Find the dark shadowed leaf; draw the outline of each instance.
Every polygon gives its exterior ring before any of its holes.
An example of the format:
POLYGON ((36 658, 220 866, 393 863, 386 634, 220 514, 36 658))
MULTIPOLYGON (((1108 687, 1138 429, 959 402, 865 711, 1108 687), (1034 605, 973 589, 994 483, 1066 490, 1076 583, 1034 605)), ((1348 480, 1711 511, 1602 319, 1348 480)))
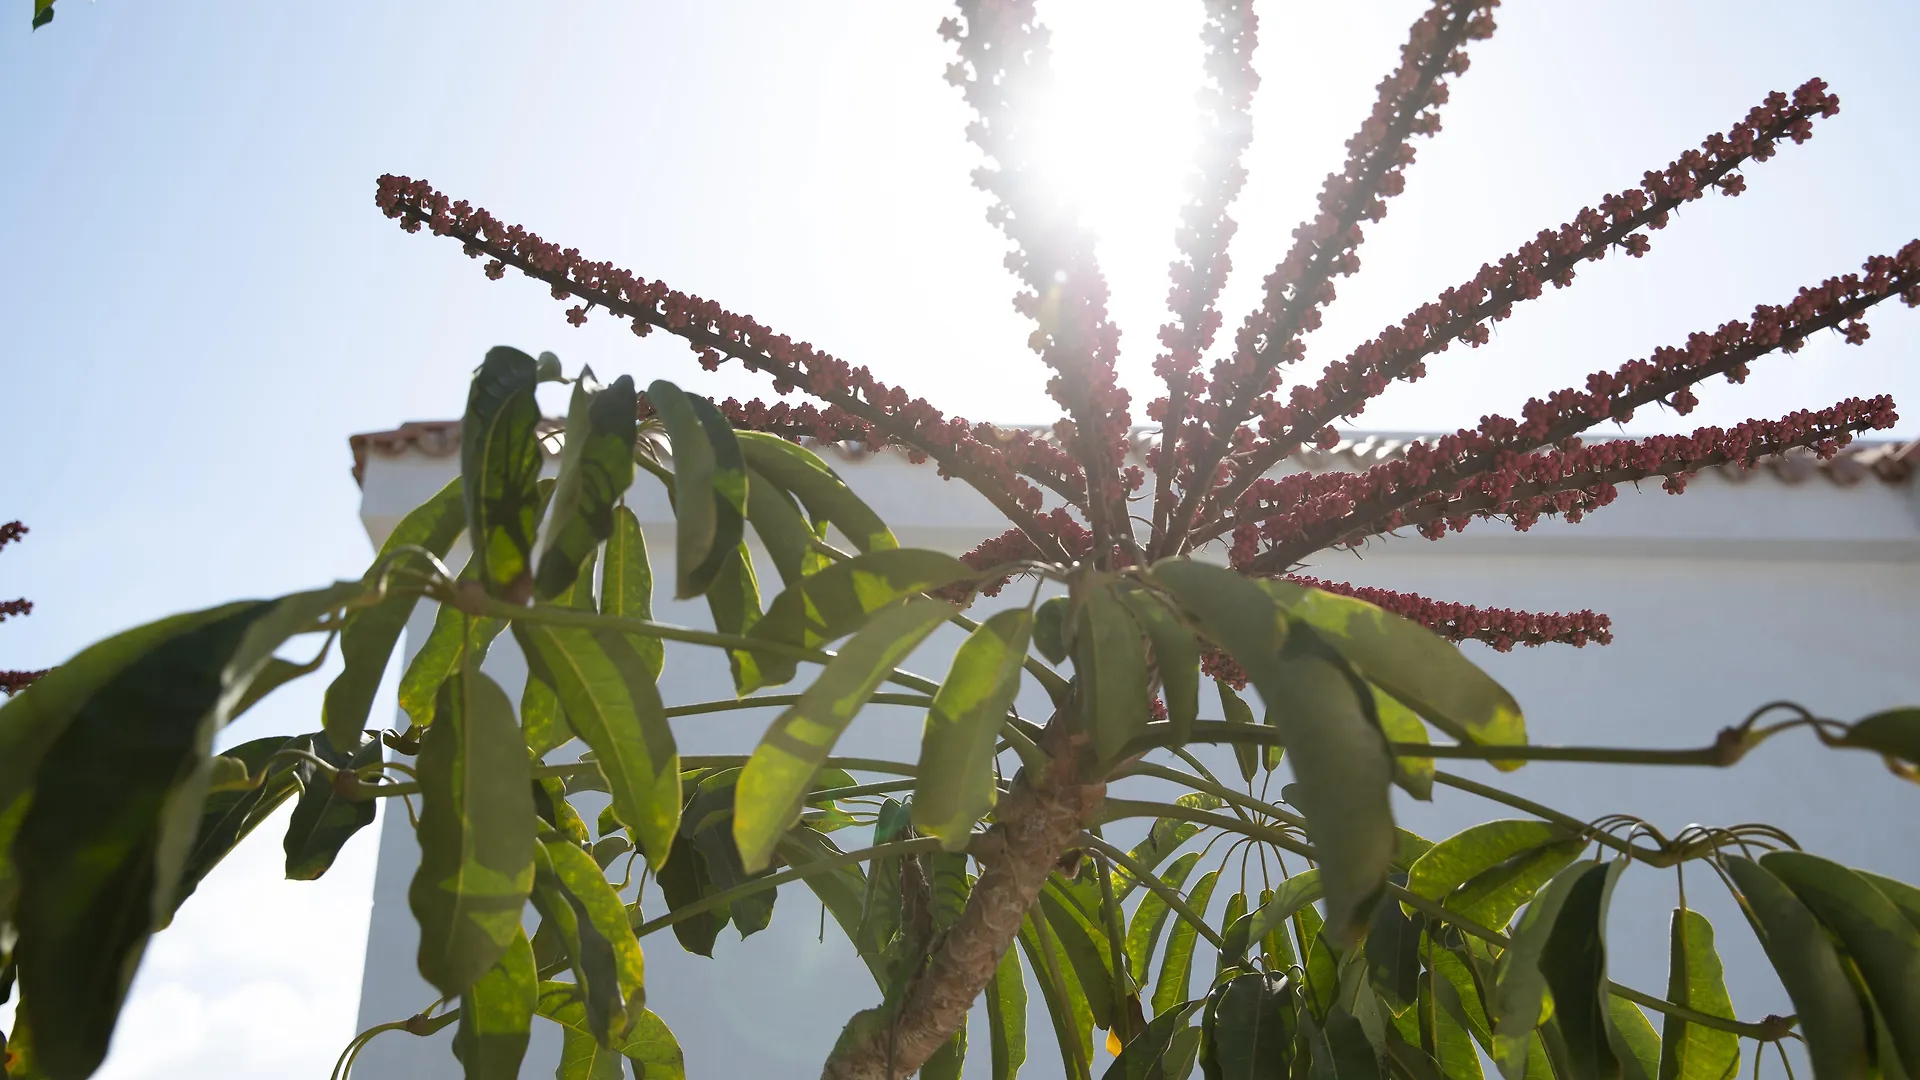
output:
MULTIPOLYGON (((1137 982, 1144 982, 1150 963, 1168 919, 1173 917, 1171 909, 1157 892, 1149 891, 1143 895, 1128 924, 1125 941, 1128 970, 1137 982)), ((1199 860, 1199 852, 1190 852, 1176 859, 1158 879, 1169 889, 1178 892, 1199 860)))
MULTIPOLYGON (((375 820, 375 805, 371 799, 352 801, 337 797, 329 780, 312 761, 302 760, 295 765, 294 771, 302 791, 291 815, 283 842, 286 877, 296 880, 314 880, 324 874, 349 838, 375 820)), ((314 738, 306 748, 338 769, 351 771, 382 761, 382 746, 378 740, 363 732, 360 745, 349 754, 336 751, 331 737, 314 738)))
MULTIPOLYGON (((1251 708, 1241 696, 1224 681, 1214 680, 1225 722, 1250 726, 1257 723, 1251 708)), ((1251 783, 1259 774, 1262 761, 1262 749, 1260 745, 1250 742, 1234 742, 1231 747, 1244 782, 1251 783)))
POLYGON ((409 904, 421 928, 418 965, 423 977, 449 997, 463 992, 491 968, 520 935, 520 919, 534 879, 535 821, 527 755, 505 694, 491 679, 468 668, 443 685, 435 724, 426 732, 417 761, 422 800, 417 831, 422 858, 409 890, 409 904))
MULTIPOLYGON (((814 773, 825 761, 846 726, 889 674, 926 636, 955 613, 954 606, 943 601, 922 598, 885 611, 867 623, 801 695, 799 700, 776 718, 749 759, 739 779, 733 833, 748 872, 764 870, 781 835, 797 821, 814 773)), ((815 581, 831 571, 823 571, 807 580, 815 581)))
POLYGON ((988 1023, 992 1080, 1014 1080, 1026 1056, 1026 1030, 1027 996, 1025 981, 1017 953, 1010 948, 1000 959, 993 979, 983 993, 988 1023))
POLYGON ((793 443, 765 433, 741 431, 734 433, 746 462, 762 476, 799 499, 812 518, 833 524, 861 553, 897 547, 897 541, 878 516, 814 453, 793 443))
POLYGON ((1422 927, 1420 922, 1404 913, 1399 902, 1390 896, 1383 896, 1376 905, 1371 924, 1363 944, 1363 955, 1370 984, 1381 999, 1395 1015, 1404 1014, 1417 1003, 1420 987, 1422 927))
POLYGON ((1199 643, 1157 596, 1141 591, 1131 590, 1118 594, 1152 643, 1154 663, 1159 675, 1173 737, 1180 742, 1186 742, 1199 709, 1199 643))
MULTIPOLYGON (((762 619, 758 583, 749 549, 743 542, 719 564, 706 590, 706 600, 717 632, 743 635, 762 619)), ((762 660, 758 654, 743 649, 728 649, 727 653, 731 674, 737 693, 745 695, 768 684, 768 676, 762 672, 762 660)))
POLYGON ((1064 662, 1068 655, 1070 642, 1069 621, 1071 602, 1067 596, 1055 596, 1043 602, 1036 608, 1033 645, 1049 663, 1058 665, 1064 662))
POLYGON ((1031 614, 1025 609, 1013 609, 995 614, 973 631, 959 649, 926 717, 912 809, 915 826, 923 833, 940 838, 949 851, 964 849, 974 824, 994 807, 996 796, 994 761, 999 729, 1019 689, 1031 626, 1031 614))
POLYGON ((1511 943, 1501 959, 1488 1004, 1494 1033, 1492 1055, 1508 1080, 1519 1080, 1525 1075, 1534 1032, 1538 1028, 1549 985, 1542 965, 1562 909, 1578 880, 1593 867, 1582 866, 1565 869, 1536 894, 1511 934, 1511 943))
MULTIPOLYGON (((600 602, 602 614, 624 618, 650 620, 653 581, 645 538, 637 519, 630 509, 620 506, 614 512, 614 529, 606 544, 600 602)), ((664 664, 663 644, 659 638, 630 634, 627 639, 647 678, 656 681, 664 664)))
MULTIPOLYGON (((180 876, 174 908, 185 901, 210 871, 248 834, 300 788, 292 773, 294 762, 290 757, 273 758, 282 749, 307 749, 309 736, 276 736, 251 741, 226 750, 222 756, 242 762, 255 782, 248 788, 210 792, 203 805, 200 823, 180 876)), ((4 853, 10 846, 12 831, 0 820, 0 922, 11 909, 4 853)), ((17 830, 18 819, 24 816, 27 799, 18 800, 12 823, 17 830)))
POLYGON ((1103 1075, 1103 1080, 1161 1080, 1169 1075, 1165 1062, 1176 1040, 1190 1028, 1194 1014, 1207 1003, 1202 999, 1186 1003, 1171 1011, 1155 1017, 1142 1032, 1126 1043, 1121 1054, 1117 1056, 1103 1075))
POLYGON ((1232 978, 1213 989, 1202 1041, 1202 1064, 1208 1076, 1220 1080, 1259 1080, 1287 1075, 1297 1026, 1291 989, 1284 973, 1249 972, 1232 978))
MULTIPOLYGON (((670 912, 676 912, 717 891, 705 856, 690 839, 681 838, 664 866, 655 866, 655 874, 670 912)), ((723 905, 672 924, 672 929, 682 949, 709 958, 720 932, 730 920, 729 906, 723 905)))
POLYGON ((589 393, 586 373, 575 385, 568 417, 561 469, 549 506, 536 575, 536 592, 542 599, 552 599, 572 585, 596 547, 613 533, 615 505, 633 483, 633 445, 636 433, 636 396, 631 376, 621 376, 608 387, 589 393))
POLYGON ((1244 956, 1253 945, 1260 943, 1302 909, 1321 898, 1320 871, 1311 867, 1289 877, 1241 921, 1230 922, 1223 937, 1228 946, 1225 952, 1235 959, 1244 956))
POLYGON ((666 860, 678 822, 681 804, 677 749, 657 689, 623 635, 517 621, 512 629, 527 658, 531 672, 554 688, 573 732, 592 749, 608 784, 616 813, 655 866, 666 860))
POLYGON ((1871 715, 1855 723, 1840 740, 1841 744, 1870 750, 1915 765, 1920 765, 1920 708, 1909 707, 1885 711, 1871 715))
POLYGON ((1073 652, 1082 703, 1081 726, 1092 735, 1096 752, 1102 760, 1116 760, 1130 741, 1144 732, 1149 719, 1147 650, 1141 631, 1111 586, 1090 588, 1082 599, 1073 652))
POLYGON ((1358 599, 1278 581, 1267 582, 1294 618, 1304 622, 1358 670, 1360 674, 1457 739, 1487 745, 1523 745, 1527 739, 1522 711, 1509 693, 1464 656, 1457 647, 1415 623, 1358 599))
POLYGON ((532 1016, 537 1006, 539 982, 532 947, 523 931, 494 965, 461 996, 460 1016, 453 1041, 453 1053, 462 1063, 465 1080, 516 1080, 529 1041, 532 1016))
MULTIPOLYGON (((1735 1014, 1724 982, 1721 962, 1715 946, 1713 926, 1704 915, 1682 908, 1674 909, 1670 930, 1670 970, 1666 999, 1700 1013, 1732 1020, 1735 1014)), ((1721 1080, 1737 1068, 1740 1056, 1739 1037, 1733 1033, 1693 1023, 1671 1015, 1665 1017, 1657 1075, 1660 1080, 1721 1080)))
POLYGON ((501 346, 489 350, 472 382, 462 426, 461 466, 468 533, 480 569, 479 578, 488 593, 513 602, 523 602, 533 593, 532 552, 542 507, 537 485, 543 460, 535 428, 541 417, 535 397, 536 361, 517 349, 501 346))
POLYGON ((1605 922, 1612 889, 1624 862, 1618 860, 1567 871, 1576 875, 1565 896, 1548 939, 1538 961, 1554 1003, 1554 1015, 1573 1070, 1572 1080, 1596 1080, 1619 1075, 1620 1036, 1613 1024, 1607 1001, 1605 922))
POLYGON ((1057 877, 1050 880, 1041 892, 1037 910, 1045 916, 1049 928, 1071 966, 1085 994, 1095 1026, 1108 1030, 1116 1025, 1121 994, 1114 974, 1107 934, 1068 893, 1057 877))
MULTIPOLYGON (((1164 959, 1152 996, 1153 1012, 1158 1015, 1171 1011, 1190 999, 1189 990, 1197 930, 1183 919, 1172 924, 1164 959)), ((1204 915, 1219 876, 1219 871, 1209 871, 1201 877, 1186 898, 1189 908, 1204 915)))
POLYGON ((1729 854, 1724 863, 1740 892, 1745 906, 1768 957, 1794 1005, 1817 1080, 1870 1075, 1869 1020, 1856 997, 1841 956, 1817 918, 1787 885, 1762 865, 1729 854))
POLYGON ((1892 1041, 1908 1074, 1920 1073, 1920 934, 1895 904, 1861 876, 1836 863, 1798 851, 1777 851, 1761 856, 1760 865, 1784 883, 1833 932, 1857 966, 1877 1008, 1885 1018, 1892 1041))
POLYGON ((1089 1080, 1093 1049, 1092 1036, 1093 1021, 1084 992, 1057 938, 1043 929, 1042 921, 1030 910, 1018 935, 1018 942, 1034 975, 1055 1034, 1067 1076, 1076 1080, 1089 1080))
MULTIPOLYGON (((367 724, 371 706, 393 650, 417 602, 417 595, 392 590, 379 604, 349 613, 342 627, 339 643, 344 669, 327 688, 322 707, 322 727, 338 748, 351 749, 367 724)), ((418 564, 422 561, 394 554, 404 546, 421 546, 442 560, 467 524, 461 480, 457 478, 424 503, 407 514, 388 537, 364 580, 373 587, 391 557, 418 564)))
POLYGON ((747 494, 746 466, 733 430, 706 399, 686 394, 663 379, 650 384, 647 396, 667 430, 673 446, 675 474, 676 552, 676 597, 683 599, 702 594, 742 540, 747 494))

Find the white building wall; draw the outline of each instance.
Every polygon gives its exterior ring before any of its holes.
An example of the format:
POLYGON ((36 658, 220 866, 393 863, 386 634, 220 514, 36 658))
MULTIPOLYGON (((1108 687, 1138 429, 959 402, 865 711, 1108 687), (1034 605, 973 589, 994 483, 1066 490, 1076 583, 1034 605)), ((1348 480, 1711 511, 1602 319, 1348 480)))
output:
MULTIPOLYGON (((1871 479, 1846 488, 1818 476, 1793 485, 1760 473, 1740 483, 1703 475, 1683 497, 1631 491, 1578 527, 1549 521, 1522 535, 1490 522, 1436 544, 1411 537, 1378 543, 1358 555, 1322 555, 1311 573, 1475 604, 1553 611, 1592 608, 1613 616, 1616 642, 1606 647, 1549 646, 1501 655, 1474 643, 1465 647, 1522 702, 1536 743, 1698 747, 1759 704, 1784 697, 1841 720, 1920 700, 1920 669, 1912 652, 1920 611, 1920 511, 1912 486, 1871 479)), ((1687 825, 1766 821, 1783 827, 1813 852, 1909 880, 1920 880, 1920 816, 1912 812, 1914 793, 1868 755, 1830 751, 1798 732, 1766 745, 1733 770, 1533 764, 1499 782, 1583 818, 1631 811, 1670 835, 1687 825)), ((729 928, 711 960, 684 953, 668 932, 645 940, 650 1004, 679 1034, 691 1077, 813 1076, 849 1014, 878 1002, 878 993, 835 926, 818 942, 820 907, 803 888, 783 889, 771 928, 743 942, 729 928)), ((418 850, 403 817, 384 820, 360 1014, 361 1027, 409 1015, 437 996, 414 972, 415 929, 405 898, 418 850)), ((834 465, 909 544, 958 551, 1003 528, 980 496, 886 454, 834 465)), ((1656 994, 1665 988, 1665 925, 1675 897, 1672 873, 1637 869, 1624 876, 1612 913, 1613 977, 1656 994)), ((1742 1018, 1791 1011, 1736 913, 1703 866, 1687 876, 1688 900, 1718 925, 1730 989, 1742 1018)), ((405 512, 454 476, 457 459, 412 453, 368 461, 362 515, 376 544, 405 512)), ((427 1040, 384 1034, 369 1047, 355 1073, 364 1080, 458 1076, 445 1033, 427 1040)), ((903 708, 869 707, 841 742, 842 752, 911 760, 917 753, 920 717, 903 708)), ((1436 840, 1477 821, 1517 814, 1444 787, 1428 805, 1401 798, 1401 824, 1436 840)), ((709 651, 671 646, 661 691, 670 703, 730 695, 724 661, 709 651)), ((772 716, 745 712, 674 721, 682 752, 742 752, 772 716)), ((671 525, 657 484, 643 476, 629 500, 648 527, 657 580, 670 577, 671 525)), ((1036 993, 1025 1078, 1061 1076, 1036 993)), ((937 678, 960 635, 949 627, 913 656, 909 668, 937 678)), ((557 1039, 539 1025, 523 1076, 543 1076, 557 1055, 557 1039)), ((512 692, 525 672, 506 638, 486 666, 512 692)), ((659 600, 659 619, 705 625, 704 604, 659 600)), ((431 628, 432 608, 424 604, 408 626, 407 657, 431 628)), ((967 1076, 987 1076, 983 1038, 970 1059, 967 1076)), ((1460 761, 1452 771, 1492 779, 1491 769, 1460 761)), ((778 579, 764 569, 762 588, 771 595, 778 579)), ((1212 754, 1231 773, 1230 754, 1212 754)), ((649 910, 665 909, 650 889, 649 910)))

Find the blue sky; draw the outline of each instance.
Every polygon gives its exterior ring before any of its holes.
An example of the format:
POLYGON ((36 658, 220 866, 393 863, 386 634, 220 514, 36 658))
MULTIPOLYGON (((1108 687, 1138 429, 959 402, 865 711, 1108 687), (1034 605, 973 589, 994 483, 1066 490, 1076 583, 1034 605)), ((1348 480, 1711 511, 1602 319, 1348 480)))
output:
MULTIPOLYGON (((1 28, 0 327, 5 327, 0 519, 23 518, 34 532, 0 559, 0 596, 29 595, 36 614, 0 627, 0 666, 44 666, 111 631, 167 612, 357 575, 367 558, 346 436, 459 412, 467 373, 490 344, 553 350, 604 375, 666 376, 716 396, 765 393, 754 377, 730 369, 708 377, 662 335, 640 342, 604 316, 575 331, 543 290, 515 277, 492 284, 448 242, 403 234, 372 208, 373 178, 388 170, 421 177, 565 244, 746 311, 971 417, 1015 422, 1051 419, 980 195, 969 186, 964 107, 939 76, 950 56, 933 31, 944 5, 896 0, 828 4, 391 2, 154 4, 62 0, 54 25, 29 35, 24 1, 1 28)), ((1411 174, 1312 349, 1322 363, 1475 269, 1729 124, 1768 91, 1824 75, 1844 102, 1810 142, 1748 171, 1748 194, 1690 205, 1641 261, 1613 257, 1502 325, 1489 348, 1447 353, 1420 386, 1396 388, 1360 424, 1395 430, 1453 428, 1684 337, 1920 236, 1915 119, 1920 8, 1903 3, 1624 0, 1604 5, 1509 3, 1411 174)), ((1199 3, 1041 2, 1061 52, 1062 182, 1083 191, 1111 281, 1135 397, 1147 397, 1198 54, 1199 3)), ((1359 119, 1421 3, 1262 4, 1261 91, 1227 315, 1237 321, 1359 119)), ((1829 341, 1758 365, 1746 387, 1709 386, 1694 417, 1639 416, 1636 430, 1681 430, 1888 391, 1911 404, 1899 434, 1920 435, 1920 312, 1883 306, 1864 350, 1829 341)), ((351 984, 286 984, 272 953, 211 944, 230 924, 177 926, 171 993, 201 994, 202 1048, 146 1065, 116 1053, 116 1077, 187 1064, 224 1076, 205 1054, 241 1024, 203 993, 204 955, 325 1018, 327 1046, 350 1035, 351 984)), ((229 895, 346 909, 346 938, 372 862, 369 842, 310 900, 273 890, 271 859, 234 868, 229 895)), ((315 727, 319 680, 253 713, 236 737, 315 727)))

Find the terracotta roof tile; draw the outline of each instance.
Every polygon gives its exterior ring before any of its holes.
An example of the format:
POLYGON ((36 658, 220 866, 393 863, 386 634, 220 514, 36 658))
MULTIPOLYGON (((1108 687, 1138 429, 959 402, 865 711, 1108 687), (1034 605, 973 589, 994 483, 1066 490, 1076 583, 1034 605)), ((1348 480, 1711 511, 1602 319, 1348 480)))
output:
MULTIPOLYGON (((1870 477, 1891 484, 1905 484, 1912 480, 1920 453, 1920 441, 1874 440, 1858 439, 1826 463, 1803 447, 1763 459, 1754 469, 1720 468, 1705 470, 1732 483, 1745 483, 1762 469, 1784 483, 1798 484, 1818 475, 1841 487, 1853 486, 1870 477)), ((456 455, 460 447, 460 420, 408 422, 393 430, 351 435, 355 482, 363 482, 369 457, 395 458, 415 452, 432 458, 456 455)), ((1362 469, 1400 457, 1408 443, 1427 436, 1408 433, 1357 433, 1329 450, 1307 450, 1293 459, 1307 470, 1362 469)), ((557 455, 562 440, 560 420, 546 418, 538 428, 546 452, 557 455)), ((843 460, 858 460, 868 453, 856 444, 835 444, 825 448, 843 460)), ((1157 437, 1152 431, 1138 431, 1132 438, 1136 456, 1149 448, 1157 437)))

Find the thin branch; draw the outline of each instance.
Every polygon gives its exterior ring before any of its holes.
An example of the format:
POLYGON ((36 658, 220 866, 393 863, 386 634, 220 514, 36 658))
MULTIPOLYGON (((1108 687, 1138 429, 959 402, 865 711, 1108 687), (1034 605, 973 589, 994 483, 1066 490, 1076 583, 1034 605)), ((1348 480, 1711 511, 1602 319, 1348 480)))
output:
POLYGON ((1208 923, 1203 916, 1193 911, 1178 891, 1168 886, 1156 875, 1118 847, 1091 833, 1083 832, 1079 841, 1096 849, 1131 874, 1138 883, 1156 894, 1172 910, 1217 948, 1223 951, 1227 948, 1225 941, 1208 923))
POLYGON ((933 837, 923 837, 872 846, 793 866, 786 870, 748 881, 734 887, 715 893, 633 928, 637 939, 741 898, 816 874, 878 858, 915 854, 938 850, 943 842, 933 837))

